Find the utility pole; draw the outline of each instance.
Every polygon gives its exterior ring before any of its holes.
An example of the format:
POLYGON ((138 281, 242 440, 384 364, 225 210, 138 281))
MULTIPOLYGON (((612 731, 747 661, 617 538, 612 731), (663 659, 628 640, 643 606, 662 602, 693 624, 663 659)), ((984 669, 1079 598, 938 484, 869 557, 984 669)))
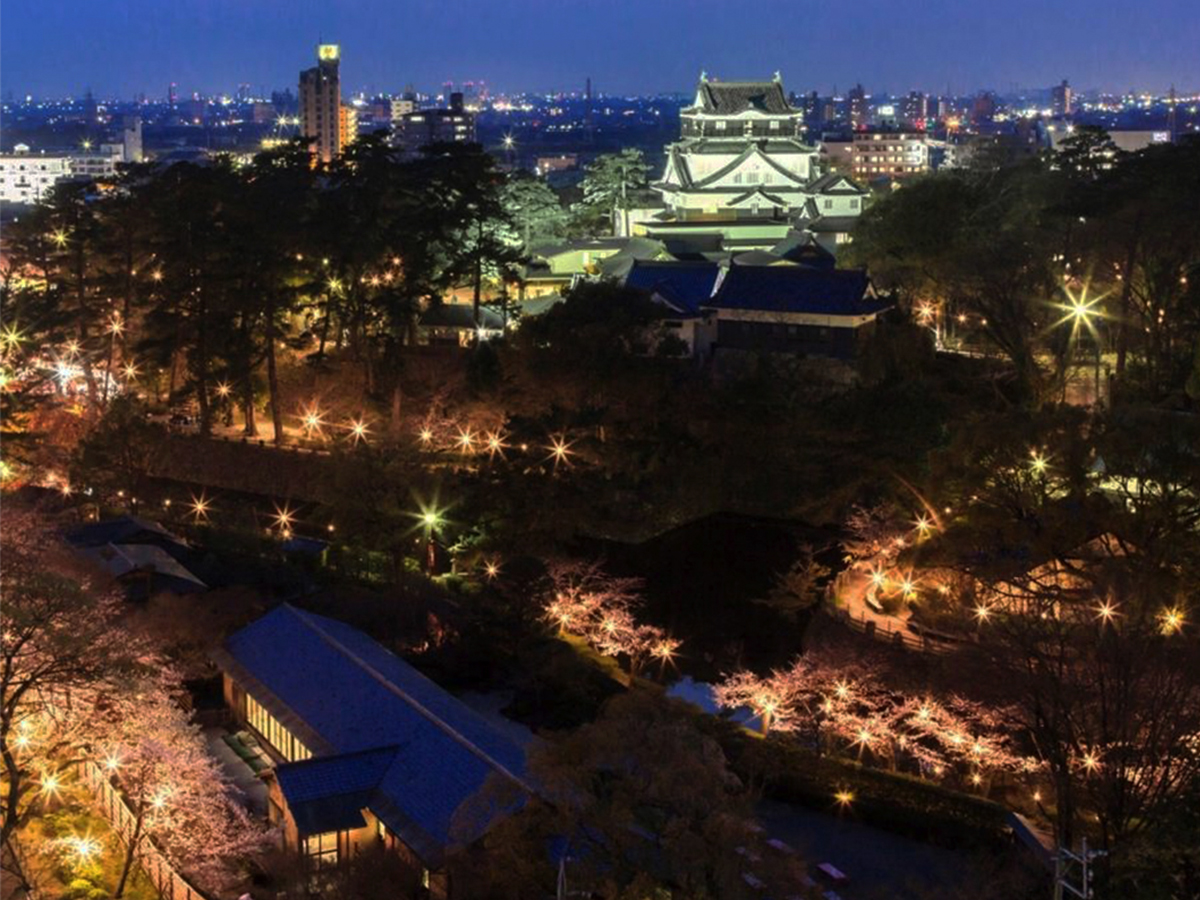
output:
POLYGON ((1055 875, 1054 900, 1064 900, 1068 897, 1075 897, 1081 900, 1094 900, 1094 887, 1092 879, 1092 860, 1106 855, 1105 851, 1088 850, 1087 838, 1083 838, 1081 850, 1078 854, 1060 846, 1055 861, 1055 875))

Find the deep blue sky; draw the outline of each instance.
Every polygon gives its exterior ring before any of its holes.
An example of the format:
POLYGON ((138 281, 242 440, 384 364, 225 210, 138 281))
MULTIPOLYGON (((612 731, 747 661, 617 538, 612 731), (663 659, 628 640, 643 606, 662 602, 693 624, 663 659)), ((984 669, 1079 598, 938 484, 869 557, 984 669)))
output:
POLYGON ((1180 89, 1200 88, 1200 19, 1196 0, 869 0, 829 3, 818 0, 222 0, 3 0, 0 34, 0 90, 48 96, 78 94, 90 86, 98 96, 165 95, 167 82, 178 81, 180 91, 232 92, 241 81, 265 89, 295 86, 299 69, 310 64, 318 38, 342 44, 343 90, 397 90, 410 82, 429 89, 447 80, 484 79, 496 89, 573 89, 590 73, 598 90, 620 93, 690 90, 701 67, 721 77, 764 76, 779 68, 791 90, 842 88, 861 80, 870 91, 1008 89, 1014 86, 1045 86, 1067 76, 1077 88, 1165 90, 1173 81, 1180 89))

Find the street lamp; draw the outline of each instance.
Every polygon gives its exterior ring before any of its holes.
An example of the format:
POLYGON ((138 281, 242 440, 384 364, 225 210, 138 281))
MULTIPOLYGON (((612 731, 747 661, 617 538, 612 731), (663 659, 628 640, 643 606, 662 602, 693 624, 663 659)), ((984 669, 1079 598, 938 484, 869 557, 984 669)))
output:
POLYGON ((348 424, 348 428, 354 443, 356 445, 361 441, 365 441, 370 431, 370 429, 365 421, 361 419, 351 420, 348 424))
POLYGON ((446 523, 441 511, 432 505, 427 506, 423 504, 417 517, 419 522, 424 529, 426 550, 426 571, 432 575, 436 562, 436 551, 434 535, 446 523))
POLYGON ((1094 363, 1094 398, 1098 405, 1100 401, 1100 381, 1101 349, 1100 336, 1095 323, 1104 316, 1103 311, 1097 306, 1107 295, 1103 294, 1089 300, 1087 296, 1087 284, 1083 285, 1082 289, 1078 297, 1072 295, 1069 286, 1064 284, 1063 291, 1068 300, 1068 304, 1059 304, 1059 308, 1066 313, 1055 325, 1071 322, 1071 337, 1073 348, 1077 350, 1081 326, 1087 329, 1092 338, 1095 352, 1094 363))

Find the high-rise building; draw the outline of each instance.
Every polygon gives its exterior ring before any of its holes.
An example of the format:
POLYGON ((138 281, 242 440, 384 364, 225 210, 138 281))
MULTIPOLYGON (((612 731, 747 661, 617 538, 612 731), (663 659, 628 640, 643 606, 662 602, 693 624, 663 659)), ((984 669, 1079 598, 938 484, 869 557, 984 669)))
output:
POLYGON ((1063 79, 1060 84, 1051 89, 1053 116, 1062 117, 1071 115, 1073 108, 1073 92, 1067 80, 1063 79))
POLYGON ((304 136, 310 139, 310 149, 321 162, 329 162, 340 152, 343 121, 341 107, 339 65, 340 50, 337 44, 323 44, 318 46, 318 65, 301 72, 299 84, 301 129, 304 136))
POLYGON ((355 107, 349 104, 343 103, 339 107, 338 130, 338 146, 339 152, 355 140, 358 133, 358 113, 355 107))
POLYGON ((123 116, 122 129, 122 144, 123 162, 130 163, 142 162, 144 157, 143 148, 143 134, 141 117, 134 115, 123 116))
POLYGON ((976 125, 989 122, 995 117, 997 110, 997 101, 995 93, 990 91, 981 91, 974 99, 972 107, 971 118, 976 125))
POLYGON ((860 82, 848 93, 848 117, 852 128, 857 129, 865 127, 868 119, 866 95, 863 87, 860 82))
POLYGON ((924 129, 929 115, 928 97, 921 91, 910 91, 902 105, 902 117, 910 126, 920 129, 924 129))

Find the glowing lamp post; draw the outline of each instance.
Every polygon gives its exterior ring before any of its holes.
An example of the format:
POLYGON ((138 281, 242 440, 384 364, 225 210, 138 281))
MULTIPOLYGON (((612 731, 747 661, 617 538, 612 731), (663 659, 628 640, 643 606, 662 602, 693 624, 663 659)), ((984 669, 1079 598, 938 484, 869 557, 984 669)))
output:
POLYGON ((1087 288, 1085 284, 1079 297, 1072 296, 1068 287, 1063 286, 1069 303, 1059 307, 1066 313, 1058 324, 1071 323, 1073 348, 1078 349, 1080 327, 1086 328, 1093 340, 1094 350, 1094 400, 1097 405, 1100 401, 1100 391, 1101 345, 1100 336, 1095 325, 1095 321, 1103 317, 1103 312, 1096 307, 1104 299, 1104 295, 1087 300, 1087 288))
POLYGON ((361 441, 366 441, 367 437, 370 433, 370 429, 365 421, 361 419, 352 420, 346 425, 355 446, 361 441))
POLYGON ((436 546, 435 539, 436 532, 446 523, 440 511, 433 507, 423 507, 418 517, 419 521, 424 528, 425 536, 425 559, 426 571, 432 574, 436 566, 436 546))

